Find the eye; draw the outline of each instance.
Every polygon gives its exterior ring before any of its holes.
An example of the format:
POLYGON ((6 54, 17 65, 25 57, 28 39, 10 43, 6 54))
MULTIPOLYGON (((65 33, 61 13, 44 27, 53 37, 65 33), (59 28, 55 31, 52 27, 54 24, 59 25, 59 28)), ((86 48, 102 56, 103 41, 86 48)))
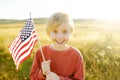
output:
POLYGON ((67 30, 63 30, 63 33, 68 33, 68 31, 67 30))
POLYGON ((56 30, 52 31, 55 33, 58 33, 58 31, 56 30))

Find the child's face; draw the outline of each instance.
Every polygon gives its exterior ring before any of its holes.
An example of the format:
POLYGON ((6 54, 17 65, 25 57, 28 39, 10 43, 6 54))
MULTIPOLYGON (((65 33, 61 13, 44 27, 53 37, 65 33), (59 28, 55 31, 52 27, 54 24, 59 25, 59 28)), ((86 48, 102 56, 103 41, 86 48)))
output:
POLYGON ((67 43, 69 39, 71 34, 70 29, 70 25, 67 23, 62 23, 60 26, 50 32, 50 37, 54 44, 54 45, 59 46, 63 46, 67 43))

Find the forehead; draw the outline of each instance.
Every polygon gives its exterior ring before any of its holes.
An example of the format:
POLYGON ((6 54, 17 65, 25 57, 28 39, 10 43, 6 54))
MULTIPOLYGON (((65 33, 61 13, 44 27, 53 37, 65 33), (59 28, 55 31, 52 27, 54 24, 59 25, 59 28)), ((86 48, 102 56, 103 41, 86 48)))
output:
POLYGON ((61 23, 58 27, 57 27, 53 30, 70 30, 70 24, 66 22, 61 23))

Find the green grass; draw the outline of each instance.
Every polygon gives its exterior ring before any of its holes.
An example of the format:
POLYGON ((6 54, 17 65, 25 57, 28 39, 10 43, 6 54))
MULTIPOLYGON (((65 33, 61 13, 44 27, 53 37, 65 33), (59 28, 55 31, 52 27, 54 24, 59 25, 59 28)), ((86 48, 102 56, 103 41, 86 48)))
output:
MULTIPOLYGON (((120 33, 120 29, 118 26, 120 26, 117 22, 117 26, 114 22, 114 26, 113 24, 111 25, 115 27, 109 27, 111 23, 104 23, 92 21, 76 21, 75 24, 75 31, 72 38, 70 40, 68 44, 77 48, 80 50, 84 58, 85 79, 86 80, 120 80, 120 37, 119 39, 120 33)), ((29 80, 29 74, 35 52, 39 47, 38 44, 36 44, 30 57, 20 65, 19 70, 20 71, 17 71, 15 65, 11 56, 9 52, 8 47, 15 38, 21 29, 24 24, 23 22, 17 22, 19 23, 0 24, 0 66, 0 80, 29 80)), ((51 43, 51 42, 45 32, 45 24, 41 23, 41 24, 36 23, 36 29, 40 38, 41 47, 42 46, 51 43)))

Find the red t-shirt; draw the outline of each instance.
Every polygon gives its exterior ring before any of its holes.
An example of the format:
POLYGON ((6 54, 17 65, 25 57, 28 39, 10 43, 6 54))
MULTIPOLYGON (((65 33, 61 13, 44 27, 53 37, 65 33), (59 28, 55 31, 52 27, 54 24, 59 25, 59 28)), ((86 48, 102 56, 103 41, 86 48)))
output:
MULTIPOLYGON (((50 68, 51 71, 56 73, 58 76, 59 74, 60 80, 84 80, 83 64, 83 58, 81 54, 78 49, 71 47, 70 46, 67 50, 63 51, 59 51, 53 50, 48 44, 47 46, 43 46, 42 49, 46 60, 51 60, 50 66, 51 70, 50 68)), ((35 55, 31 70, 30 75, 30 79, 33 80, 45 80, 45 76, 44 78, 41 71, 41 62, 43 61, 42 58, 40 51, 40 48, 36 53, 36 55, 35 55)))

